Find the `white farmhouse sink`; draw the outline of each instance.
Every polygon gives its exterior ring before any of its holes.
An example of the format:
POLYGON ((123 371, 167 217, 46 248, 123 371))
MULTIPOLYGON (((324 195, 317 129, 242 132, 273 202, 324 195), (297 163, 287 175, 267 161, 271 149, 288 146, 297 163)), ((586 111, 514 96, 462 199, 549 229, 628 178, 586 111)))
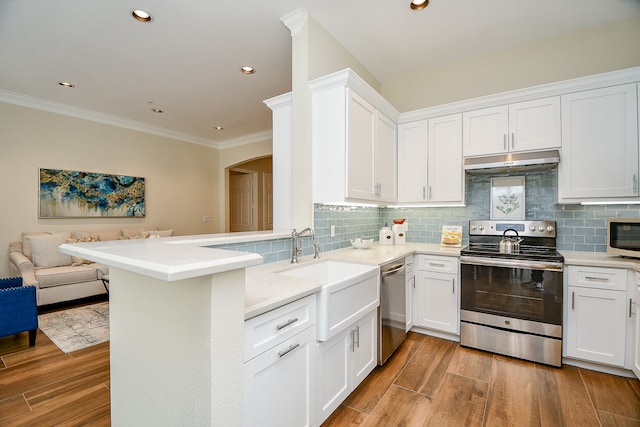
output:
POLYGON ((296 266, 277 273, 282 275, 319 280, 323 283, 322 288, 317 295, 317 340, 322 341, 327 340, 349 326, 365 314, 379 305, 379 267, 370 265, 327 260, 296 266))

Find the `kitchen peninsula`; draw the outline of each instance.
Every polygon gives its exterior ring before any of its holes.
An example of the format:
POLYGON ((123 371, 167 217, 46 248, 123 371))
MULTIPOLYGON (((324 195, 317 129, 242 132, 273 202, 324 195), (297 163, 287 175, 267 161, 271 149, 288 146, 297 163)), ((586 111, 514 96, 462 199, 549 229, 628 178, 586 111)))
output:
POLYGON ((129 240, 60 245, 61 252, 109 265, 110 280, 111 421, 113 426, 134 425, 217 425, 238 426, 242 424, 243 376, 242 363, 245 293, 245 268, 262 263, 262 257, 258 254, 209 248, 191 240, 181 244, 179 239, 129 240))

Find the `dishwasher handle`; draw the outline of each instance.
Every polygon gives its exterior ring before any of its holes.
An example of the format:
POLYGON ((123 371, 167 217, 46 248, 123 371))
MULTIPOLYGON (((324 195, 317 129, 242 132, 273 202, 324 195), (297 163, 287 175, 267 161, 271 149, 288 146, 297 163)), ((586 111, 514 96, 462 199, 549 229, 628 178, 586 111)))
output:
POLYGON ((402 264, 396 264, 386 268, 381 272, 381 276, 384 277, 400 273, 400 272, 404 271, 405 267, 405 263, 400 263, 402 264))

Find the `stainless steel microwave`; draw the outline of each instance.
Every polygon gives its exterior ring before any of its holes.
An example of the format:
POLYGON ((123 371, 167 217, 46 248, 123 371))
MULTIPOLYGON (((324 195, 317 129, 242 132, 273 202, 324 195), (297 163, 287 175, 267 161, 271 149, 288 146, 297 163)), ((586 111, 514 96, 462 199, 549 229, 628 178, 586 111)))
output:
POLYGON ((613 255, 640 258, 640 218, 607 218, 606 237, 607 253, 613 255))

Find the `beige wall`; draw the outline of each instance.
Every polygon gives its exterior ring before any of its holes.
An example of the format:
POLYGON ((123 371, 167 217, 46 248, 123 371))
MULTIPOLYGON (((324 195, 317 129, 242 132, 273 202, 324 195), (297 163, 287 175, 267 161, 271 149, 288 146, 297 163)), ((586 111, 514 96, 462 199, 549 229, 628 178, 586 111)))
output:
POLYGON ((623 21, 560 37, 553 38, 513 49, 499 52, 442 68, 422 71, 398 80, 382 82, 382 95, 400 111, 405 112, 447 103, 553 82, 627 68, 640 66, 640 18, 623 21))
POLYGON ((214 223, 203 223, 203 216, 216 216, 215 203, 220 185, 217 170, 219 159, 219 150, 176 140, 47 112, 4 103, 0 103, 0 251, 0 277, 8 277, 8 243, 20 239, 22 231, 42 231, 89 230, 120 228, 126 225, 148 225, 174 229, 176 234, 183 235, 219 232, 214 223), (133 219, 119 218, 38 219, 38 168, 52 168, 140 176, 146 179, 146 217, 133 219))

